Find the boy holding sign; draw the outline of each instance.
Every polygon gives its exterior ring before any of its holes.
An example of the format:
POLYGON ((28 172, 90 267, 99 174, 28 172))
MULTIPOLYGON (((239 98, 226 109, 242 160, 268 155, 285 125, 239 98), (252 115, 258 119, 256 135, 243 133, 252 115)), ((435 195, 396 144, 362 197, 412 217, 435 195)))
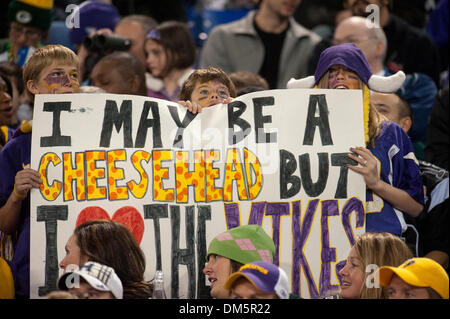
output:
MULTIPOLYGON (((29 264, 30 242, 30 200, 28 193, 31 188, 39 188, 42 182, 40 175, 37 171, 30 168, 31 144, 31 133, 32 127, 31 122, 24 122, 15 133, 11 141, 5 146, 0 155, 0 230, 8 234, 17 232, 18 237, 14 255, 10 265, 15 283, 15 298, 29 298, 29 264)), ((23 77, 28 90, 33 94, 53 94, 74 93, 78 92, 79 84, 79 60, 75 53, 69 49, 60 45, 49 45, 36 50, 24 66, 23 77)))
POLYGON ((236 97, 236 90, 232 81, 228 75, 219 68, 209 67, 207 68, 195 70, 186 80, 183 84, 179 95, 180 101, 177 102, 190 110, 189 111, 195 114, 200 113, 203 108, 218 104, 226 104, 231 102, 232 98, 236 97))

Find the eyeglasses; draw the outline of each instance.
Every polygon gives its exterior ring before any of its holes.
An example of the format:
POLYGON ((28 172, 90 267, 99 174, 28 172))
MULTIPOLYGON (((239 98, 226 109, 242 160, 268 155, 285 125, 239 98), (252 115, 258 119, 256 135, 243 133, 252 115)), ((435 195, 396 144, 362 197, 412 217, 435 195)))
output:
POLYGON ((11 23, 10 29, 13 34, 14 37, 17 38, 23 35, 25 35, 25 37, 29 39, 38 37, 41 35, 41 31, 37 29, 23 26, 19 24, 13 23, 11 23))

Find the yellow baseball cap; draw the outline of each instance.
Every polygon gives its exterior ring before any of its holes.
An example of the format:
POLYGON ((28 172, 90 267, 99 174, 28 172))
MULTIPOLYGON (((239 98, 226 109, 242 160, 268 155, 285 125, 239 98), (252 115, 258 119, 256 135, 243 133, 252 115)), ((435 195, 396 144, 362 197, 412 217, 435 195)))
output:
POLYGON ((429 287, 436 291, 443 299, 449 299, 449 278, 445 270, 440 264, 429 258, 411 258, 398 267, 382 266, 379 271, 380 286, 388 286, 394 273, 405 282, 410 285, 418 287, 429 287))

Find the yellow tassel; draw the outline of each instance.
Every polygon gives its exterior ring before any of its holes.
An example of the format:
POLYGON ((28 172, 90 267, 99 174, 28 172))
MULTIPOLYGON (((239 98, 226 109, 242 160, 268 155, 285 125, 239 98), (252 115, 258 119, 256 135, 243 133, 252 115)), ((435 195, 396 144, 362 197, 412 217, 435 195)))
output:
POLYGON ((364 128, 364 132, 366 146, 369 142, 369 118, 370 98, 370 91, 367 86, 364 83, 363 88, 363 112, 364 128))
POLYGON ((20 126, 20 130, 24 133, 28 133, 32 131, 32 126, 30 122, 23 120, 20 126))

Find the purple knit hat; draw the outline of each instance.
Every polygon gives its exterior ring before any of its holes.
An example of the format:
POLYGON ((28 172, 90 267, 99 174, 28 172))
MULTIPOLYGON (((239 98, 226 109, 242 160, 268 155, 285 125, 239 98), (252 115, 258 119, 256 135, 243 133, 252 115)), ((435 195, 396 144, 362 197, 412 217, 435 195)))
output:
POLYGON ((373 73, 362 51, 354 43, 345 43, 340 45, 332 46, 326 49, 321 53, 315 74, 316 75, 297 80, 292 78, 287 84, 287 88, 313 88, 332 65, 341 65, 346 67, 356 73, 367 86, 372 90, 385 93, 391 93, 397 91, 401 86, 405 79, 405 75, 401 70, 389 77, 385 77, 371 74, 373 73))

